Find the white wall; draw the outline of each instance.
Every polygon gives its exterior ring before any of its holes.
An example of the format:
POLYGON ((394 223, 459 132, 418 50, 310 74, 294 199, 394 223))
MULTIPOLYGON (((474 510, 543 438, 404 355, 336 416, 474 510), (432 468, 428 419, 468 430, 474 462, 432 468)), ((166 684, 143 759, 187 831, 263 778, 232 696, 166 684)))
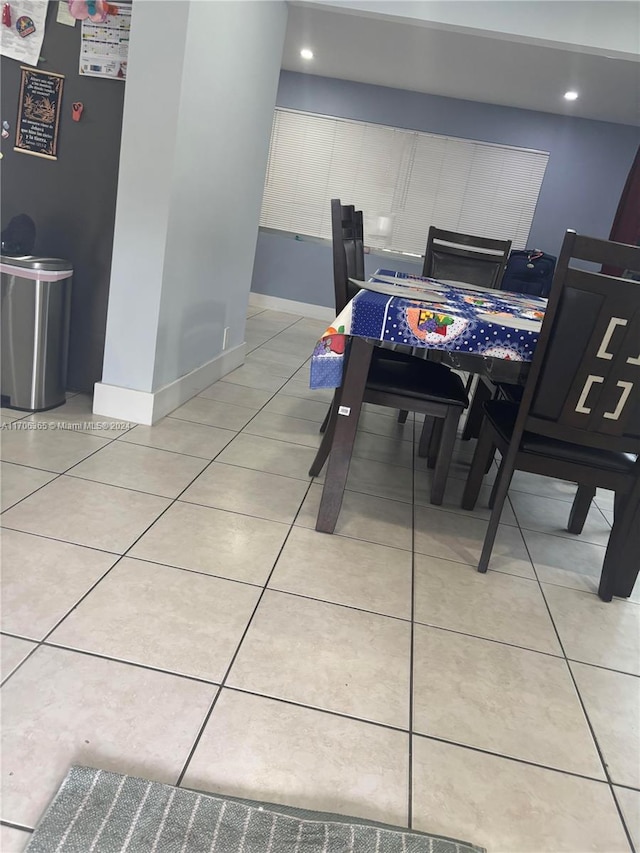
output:
POLYGON ((242 344, 271 128, 288 10, 283 0, 238 3, 233 0, 139 0, 133 11, 120 166, 113 259, 102 383, 95 390, 101 401, 108 388, 111 409, 100 413, 113 414, 114 387, 150 394, 209 364, 223 352, 223 328, 230 327, 227 349, 242 344))
POLYGON ((431 25, 470 31, 486 30, 488 35, 543 44, 562 44, 565 48, 629 59, 640 59, 640 3, 616 0, 386 0, 315 0, 320 5, 334 6, 363 13, 413 19, 431 25))
POLYGON ((272 122, 288 10, 284 2, 208 2, 191 2, 183 71, 174 161, 153 387, 158 388, 199 367, 222 351, 224 327, 229 327, 227 349, 242 343, 272 122))
POLYGON ((165 245, 170 209, 170 194, 175 148, 185 44, 189 15, 181 12, 188 4, 179 1, 146 0, 137 4, 133 12, 124 107, 114 240, 103 368, 103 382, 136 390, 152 390, 156 342, 164 262, 165 245))

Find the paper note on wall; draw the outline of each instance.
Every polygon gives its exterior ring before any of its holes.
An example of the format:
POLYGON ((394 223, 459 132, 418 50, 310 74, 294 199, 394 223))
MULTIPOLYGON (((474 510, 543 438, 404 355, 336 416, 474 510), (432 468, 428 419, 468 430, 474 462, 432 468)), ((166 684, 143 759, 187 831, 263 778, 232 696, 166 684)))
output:
POLYGON ((126 75, 131 17, 131 7, 118 3, 118 14, 108 16, 104 23, 93 23, 87 19, 82 21, 80 61, 79 68, 80 75, 125 80, 126 75))
POLYGON ((69 6, 67 0, 58 0, 56 18, 56 22, 62 24, 73 27, 76 23, 76 18, 72 16, 69 10, 69 6))
POLYGON ((0 26, 0 53, 27 65, 36 66, 40 55, 45 29, 45 24, 47 8, 47 0, 11 0, 10 4, 11 26, 0 26))

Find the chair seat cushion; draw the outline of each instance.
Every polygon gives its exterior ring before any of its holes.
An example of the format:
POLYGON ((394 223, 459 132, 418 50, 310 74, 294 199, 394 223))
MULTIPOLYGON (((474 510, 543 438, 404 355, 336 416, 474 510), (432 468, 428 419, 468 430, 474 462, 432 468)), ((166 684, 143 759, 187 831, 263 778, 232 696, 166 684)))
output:
POLYGON ((422 400, 434 401, 464 407, 468 406, 468 396, 460 376, 444 365, 428 361, 392 351, 376 348, 373 352, 367 383, 368 389, 411 397, 422 400))
MULTIPOLYGON (((562 461, 622 473, 629 473, 636 461, 636 456, 632 454, 579 445, 528 432, 525 432, 520 447, 521 451, 552 458, 562 461)), ((518 411, 518 405, 507 401, 490 400, 484 404, 486 416, 504 441, 510 443, 518 411)))

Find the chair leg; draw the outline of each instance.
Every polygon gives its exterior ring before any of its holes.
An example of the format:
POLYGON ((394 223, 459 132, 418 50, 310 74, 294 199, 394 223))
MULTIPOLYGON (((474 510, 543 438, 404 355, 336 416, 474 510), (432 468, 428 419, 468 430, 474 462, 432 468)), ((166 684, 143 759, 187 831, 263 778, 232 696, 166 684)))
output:
POLYGON ((585 522, 593 499, 596 493, 597 488, 579 485, 571 510, 567 528, 568 532, 578 535, 582 533, 585 522))
POLYGON ((494 489, 495 493, 493 506, 477 570, 483 574, 487 571, 502 512, 514 470, 517 450, 512 447, 502 459, 494 489))
POLYGON ((495 455, 495 447, 493 451, 493 452, 488 455, 486 462, 485 471, 485 475, 488 474, 491 468, 494 461, 495 455))
POLYGON ((491 490, 488 505, 491 510, 494 507, 496 498, 498 485, 498 477, 497 475, 491 490))
POLYGON ((424 458, 428 456, 429 448, 432 432, 435 426, 436 421, 437 420, 429 416, 425 416, 420 434, 418 446, 418 456, 424 458))
POLYGON ((481 431, 468 476, 462 500, 462 508, 468 510, 473 510, 476 504, 480 490, 487 467, 487 461, 492 458, 495 450, 490 428, 486 425, 481 431))
POLYGON ((331 414, 333 404, 331 404, 320 427, 319 432, 322 434, 324 434, 327 428, 331 414))
POLYGON ((462 440, 466 440, 479 437, 482 422, 484 415, 483 403, 491 398, 491 392, 487 385, 481 380, 478 380, 468 411, 467 417, 462 435, 462 440))
POLYGON ((400 410, 398 414, 397 422, 400 424, 405 424, 407 420, 408 414, 408 410, 400 410))
MULTIPOLYGON (((435 418, 433 424, 426 453, 421 452, 423 449, 423 436, 421 436, 421 440, 419 448, 419 455, 423 456, 427 455, 427 467, 433 470, 436 466, 444 428, 445 419, 441 418, 435 418)), ((423 432, 424 435, 424 427, 423 432)))
POLYGON ((458 424, 462 409, 451 405, 444 420, 438 419, 442 425, 438 451, 432 483, 430 499, 431 504, 442 505, 452 455, 456 437, 458 424))

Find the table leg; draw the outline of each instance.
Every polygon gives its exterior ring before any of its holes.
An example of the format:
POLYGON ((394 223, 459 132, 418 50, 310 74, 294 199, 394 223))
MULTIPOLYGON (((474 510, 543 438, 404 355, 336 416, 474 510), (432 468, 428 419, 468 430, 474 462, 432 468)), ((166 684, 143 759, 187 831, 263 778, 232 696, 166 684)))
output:
POLYGON ((345 370, 339 407, 316 525, 316 531, 333 533, 340 510, 359 418, 363 400, 373 347, 372 343, 362 338, 354 337, 351 341, 350 350, 345 370))
POLYGON ((467 440, 479 437, 481 427, 484 414, 483 403, 491 399, 493 393, 488 384, 484 381, 482 376, 479 376, 468 410, 467 417, 462 436, 462 440, 467 440))
POLYGON ((327 416, 325 419, 326 427, 323 433, 321 443, 313 462, 309 471, 309 476, 314 477, 318 477, 329 455, 332 446, 338 410, 340 403, 341 388, 337 388, 327 416))

